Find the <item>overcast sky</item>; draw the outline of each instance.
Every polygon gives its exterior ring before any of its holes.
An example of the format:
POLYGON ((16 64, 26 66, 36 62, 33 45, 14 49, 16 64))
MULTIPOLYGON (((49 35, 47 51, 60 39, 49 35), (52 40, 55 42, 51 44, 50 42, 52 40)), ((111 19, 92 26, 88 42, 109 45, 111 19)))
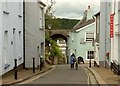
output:
MULTIPOLYGON (((94 14, 98 12, 99 12, 100 4, 100 0, 55 0, 56 3, 55 4, 53 7, 53 9, 55 12, 55 14, 54 15, 59 18, 66 18, 77 19, 81 19, 83 15, 84 9, 85 11, 88 7, 89 4, 91 7, 91 9, 93 9, 94 14)), ((44 2, 47 6, 51 0, 42 0, 40 1, 44 2)))

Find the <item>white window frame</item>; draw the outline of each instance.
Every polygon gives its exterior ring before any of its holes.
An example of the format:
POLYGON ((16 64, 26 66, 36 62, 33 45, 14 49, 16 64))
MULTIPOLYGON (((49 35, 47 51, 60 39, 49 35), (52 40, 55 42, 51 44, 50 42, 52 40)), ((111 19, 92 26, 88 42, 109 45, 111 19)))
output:
POLYGON ((93 41, 94 40, 90 41, 87 41, 86 39, 86 35, 89 33, 93 34, 94 37, 92 38, 95 39, 95 33, 93 32, 85 32, 85 42, 90 43, 88 42, 92 43, 93 41))
MULTIPOLYGON (((95 53, 95 51, 91 50, 87 51, 86 52, 86 59, 89 60, 91 59, 88 59, 88 53, 89 51, 93 51, 94 53, 93 54, 93 58, 95 53)), ((92 60, 96 59, 94 58, 93 59, 90 60, 92 60)))

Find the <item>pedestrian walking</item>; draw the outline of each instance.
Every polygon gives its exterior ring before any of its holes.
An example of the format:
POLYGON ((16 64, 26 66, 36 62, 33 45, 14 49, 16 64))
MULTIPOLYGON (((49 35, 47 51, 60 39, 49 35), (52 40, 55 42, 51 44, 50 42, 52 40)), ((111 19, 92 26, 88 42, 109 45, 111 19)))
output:
POLYGON ((74 61, 75 57, 74 52, 70 57, 70 63, 71 69, 74 69, 74 61))

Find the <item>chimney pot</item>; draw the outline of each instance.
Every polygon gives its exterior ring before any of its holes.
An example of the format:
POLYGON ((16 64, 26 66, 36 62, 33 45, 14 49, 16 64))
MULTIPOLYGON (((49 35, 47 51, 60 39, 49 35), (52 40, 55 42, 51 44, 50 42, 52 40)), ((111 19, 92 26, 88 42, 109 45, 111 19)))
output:
POLYGON ((88 9, 90 9, 90 5, 89 4, 88 9))

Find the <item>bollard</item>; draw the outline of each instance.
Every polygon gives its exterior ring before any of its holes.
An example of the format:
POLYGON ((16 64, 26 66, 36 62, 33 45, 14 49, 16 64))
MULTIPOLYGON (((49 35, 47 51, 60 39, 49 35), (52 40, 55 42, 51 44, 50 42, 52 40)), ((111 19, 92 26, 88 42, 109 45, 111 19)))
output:
POLYGON ((111 72, 113 68, 113 63, 111 61, 111 72))
POLYGON ((35 73, 35 58, 33 58, 33 73, 35 73))
POLYGON ((89 66, 91 69, 91 56, 89 62, 89 66))
POLYGON ((94 62, 94 66, 96 66, 95 60, 94 62))
POLYGON ((42 71, 43 65, 43 60, 41 56, 40 58, 40 71, 42 71))
POLYGON ((40 72, 42 69, 41 60, 42 60, 40 56, 40 72))
POLYGON ((14 59, 14 65, 15 63, 14 70, 14 79, 18 79, 17 74, 17 59, 14 59))

